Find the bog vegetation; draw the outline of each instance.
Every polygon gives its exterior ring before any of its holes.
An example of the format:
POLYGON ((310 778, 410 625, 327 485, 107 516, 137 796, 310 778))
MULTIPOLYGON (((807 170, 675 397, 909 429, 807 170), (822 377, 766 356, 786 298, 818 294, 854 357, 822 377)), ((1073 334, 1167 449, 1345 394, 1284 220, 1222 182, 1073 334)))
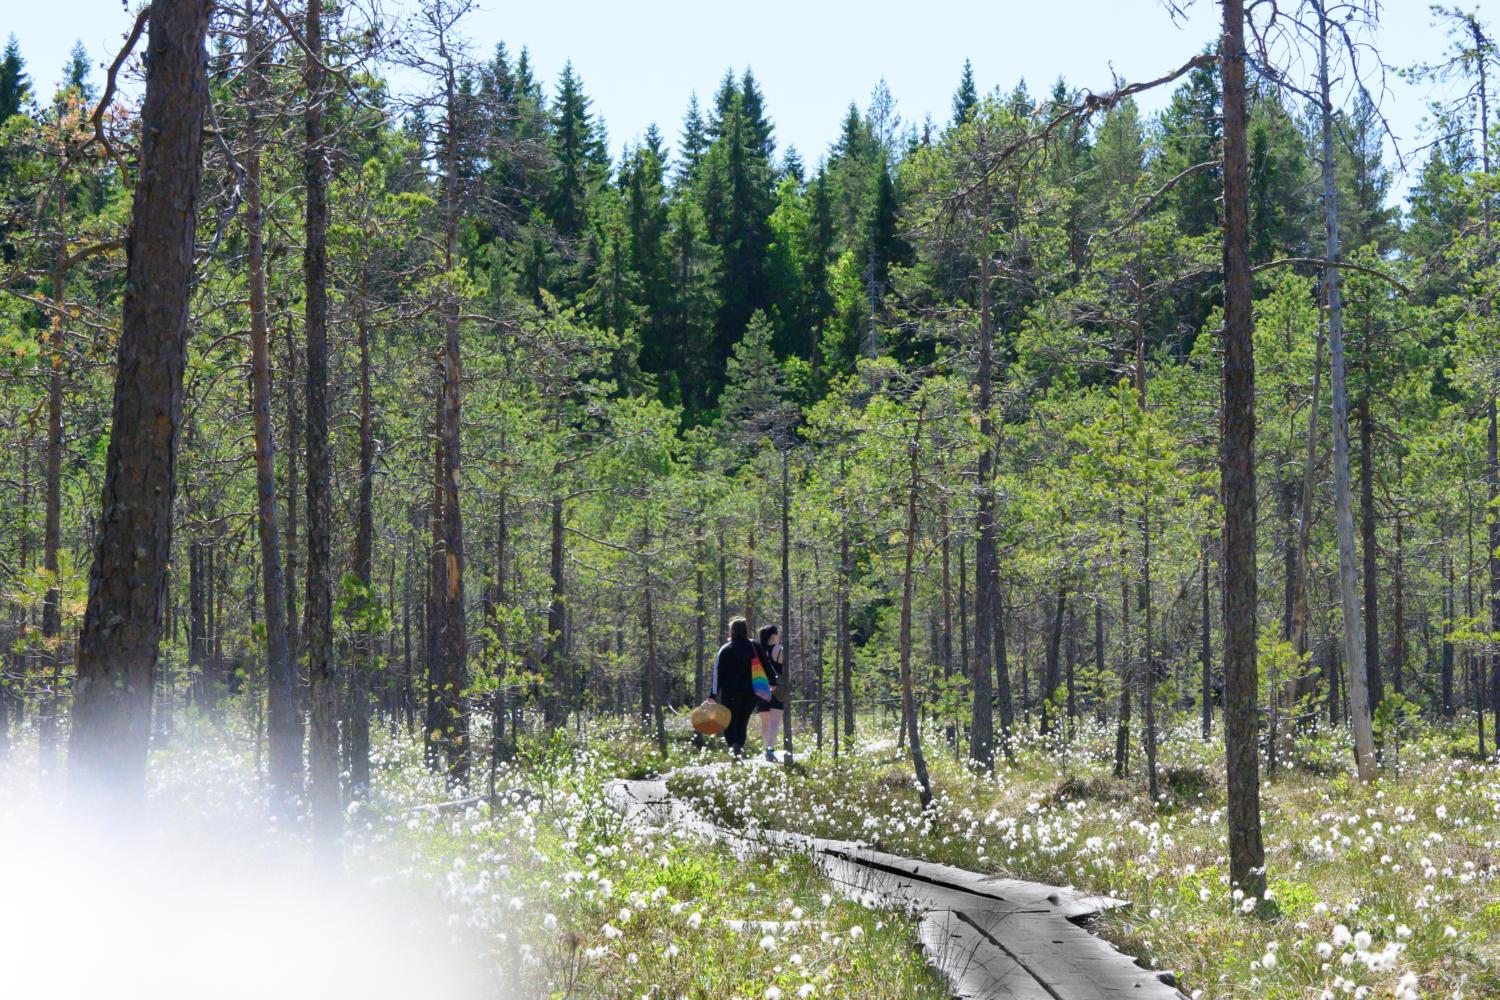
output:
POLYGON ((671 776, 673 791, 720 825, 790 828, 1131 899, 1105 932, 1206 996, 1497 996, 1500 682, 1500 366, 1491 89, 1499 52, 1478 15, 1439 8, 1447 47, 1406 72, 1433 85, 1432 127, 1396 200, 1382 112, 1377 5, 1351 0, 1222 4, 1222 40, 1143 84, 982 87, 966 64, 945 117, 906 121, 882 81, 821 152, 781 148, 755 74, 734 69, 668 133, 654 127, 615 156, 578 70, 539 80, 526 52, 485 39, 469 0, 424 0, 391 24, 321 0, 152 0, 103 74, 77 52, 58 91, 44 92, 13 37, 0 60, 0 634, 0 774, 9 788, 90 788, 128 811, 215 779, 356 868, 391 869, 433 893, 510 988, 550 995, 942 995, 905 917, 834 898, 802 858, 747 859, 688 838, 631 832, 603 802, 607 778, 672 772, 721 753, 684 732, 732 616, 782 625, 785 768, 732 766, 671 776), (1144 115, 1135 96, 1170 87, 1165 111, 1144 115))

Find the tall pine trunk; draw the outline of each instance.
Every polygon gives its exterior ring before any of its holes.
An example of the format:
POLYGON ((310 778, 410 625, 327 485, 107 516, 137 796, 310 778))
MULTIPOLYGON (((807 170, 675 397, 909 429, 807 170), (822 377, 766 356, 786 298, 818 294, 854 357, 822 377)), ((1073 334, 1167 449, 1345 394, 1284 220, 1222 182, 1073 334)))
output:
MULTIPOLYGON (((793 739, 793 714, 791 710, 792 675, 792 615, 790 571, 790 540, 789 449, 783 446, 781 456, 781 507, 780 511, 781 529, 781 643, 783 650, 782 672, 779 681, 779 696, 784 706, 782 727, 784 762, 788 765, 792 763, 793 739)), ((800 643, 802 636, 800 631, 797 637, 800 643)))
POLYGON ((332 528, 328 382, 329 355, 327 283, 328 169, 325 157, 323 113, 328 94, 325 85, 322 0, 308 0, 306 11, 304 84, 307 94, 304 155, 305 211, 304 283, 306 354, 306 501, 307 571, 306 584, 307 652, 310 707, 309 786, 315 835, 324 850, 332 849, 342 825, 338 732, 338 693, 333 656, 331 543, 332 528))
MULTIPOLYGON (((974 659, 971 677, 972 699, 970 742, 970 758, 983 769, 993 769, 994 728, 991 673, 995 623, 997 578, 993 486, 993 345, 994 335, 990 284, 991 280, 988 213, 986 204, 986 217, 980 254, 980 305, 976 404, 978 408, 980 447, 977 463, 977 493, 975 575, 975 628, 974 659)), ((1008 733, 1002 729, 1002 744, 1008 743, 1008 733)))
POLYGON ((273 809, 287 814, 303 792, 303 725, 297 701, 296 674, 288 639, 286 589, 281 550, 271 402, 270 338, 267 312, 261 169, 262 136, 260 118, 265 95, 265 38, 258 25, 253 5, 247 5, 245 17, 247 148, 243 157, 249 317, 251 412, 256 474, 257 529, 261 559, 261 578, 266 644, 268 771, 273 809))
MULTIPOLYGON (((460 499, 461 465, 461 366, 459 301, 457 288, 450 285, 444 299, 444 336, 441 357, 439 442, 442 472, 441 556, 443 560, 442 586, 438 593, 435 650, 442 664, 442 685, 438 694, 441 738, 450 778, 458 783, 467 780, 469 768, 469 717, 466 691, 468 684, 463 532, 460 499)), ((458 237, 460 214, 458 141, 460 129, 459 83, 450 61, 445 75, 446 133, 444 157, 445 265, 450 274, 458 267, 458 237)))
POLYGON ((127 271, 109 443, 87 606, 79 642, 70 752, 73 782, 80 787, 103 786, 128 803, 142 801, 165 580, 170 557, 178 438, 181 421, 203 122, 208 99, 205 40, 212 5, 206 0, 152 0, 139 162, 127 248, 127 271))
POLYGON ((66 297, 67 277, 66 219, 68 186, 67 179, 68 157, 64 152, 58 189, 58 237, 51 277, 51 318, 49 334, 49 366, 47 412, 47 440, 45 453, 43 567, 47 577, 47 589, 43 599, 42 622, 43 651, 50 674, 39 707, 39 758, 43 772, 50 772, 55 767, 57 750, 57 724, 62 648, 61 621, 61 597, 58 580, 61 521, 62 454, 63 448, 62 413, 64 398, 63 374, 67 309, 66 297))
POLYGON ((1223 103, 1224 325, 1222 466, 1223 526, 1225 726, 1228 834, 1231 881, 1250 897, 1262 898, 1266 884, 1260 814, 1257 745, 1257 587, 1256 572, 1255 377, 1249 231, 1245 17, 1243 0, 1221 0, 1224 27, 1220 53, 1223 103))
POLYGON ((364 311, 368 298, 368 273, 362 273, 355 322, 359 360, 359 401, 358 405, 359 473, 356 508, 356 528, 353 555, 354 573, 361 590, 355 606, 356 620, 353 656, 349 679, 349 781, 351 797, 359 802, 367 799, 370 782, 370 686, 374 671, 374 623, 376 607, 373 574, 374 523, 373 514, 373 489, 375 448, 371 402, 371 360, 368 321, 364 311))
POLYGON ((925 808, 932 802, 932 791, 923 749, 915 697, 911 659, 912 629, 912 608, 915 548, 918 529, 918 498, 920 486, 920 446, 924 412, 919 408, 909 447, 909 475, 899 634, 900 676, 902 687, 902 708, 903 726, 910 740, 910 752, 920 791, 921 804, 925 808))
POLYGON ((1369 357, 1370 347, 1366 345, 1364 370, 1366 385, 1356 409, 1359 425, 1360 449, 1360 516, 1364 625, 1367 686, 1372 712, 1384 699, 1384 685, 1381 664, 1379 631, 1377 526, 1374 498, 1373 422, 1370 410, 1369 357))

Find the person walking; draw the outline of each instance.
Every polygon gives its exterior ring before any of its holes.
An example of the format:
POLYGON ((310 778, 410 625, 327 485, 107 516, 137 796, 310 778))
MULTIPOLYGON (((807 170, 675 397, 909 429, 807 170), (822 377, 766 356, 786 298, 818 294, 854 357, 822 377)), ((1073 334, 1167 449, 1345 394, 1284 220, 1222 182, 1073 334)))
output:
POLYGON ((737 757, 743 754, 748 722, 756 707, 758 699, 754 689, 752 677, 753 666, 759 659, 757 646, 750 638, 748 622, 742 617, 736 617, 730 623, 730 639, 719 649, 714 661, 710 697, 730 711, 731 719, 723 734, 729 748, 737 757))
POLYGON ((769 701, 756 700, 760 718, 765 757, 769 761, 776 762, 775 750, 780 731, 784 708, 781 698, 781 679, 785 670, 785 651, 779 640, 779 627, 775 625, 765 625, 758 632, 757 651, 771 686, 771 697, 769 701))

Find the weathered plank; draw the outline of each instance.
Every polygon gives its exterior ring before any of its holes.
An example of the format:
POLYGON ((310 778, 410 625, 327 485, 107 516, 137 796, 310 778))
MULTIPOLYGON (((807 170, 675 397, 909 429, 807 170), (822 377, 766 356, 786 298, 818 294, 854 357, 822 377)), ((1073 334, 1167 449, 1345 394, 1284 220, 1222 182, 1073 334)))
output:
POLYGON ((1078 922, 1105 909, 1127 905, 1124 901, 1026 881, 1002 878, 878 851, 858 843, 823 839, 788 831, 733 832, 707 822, 690 805, 671 796, 663 779, 611 782, 605 791, 609 802, 632 827, 687 832, 727 844, 740 855, 767 849, 806 852, 841 894, 867 905, 906 910, 918 917, 920 938, 928 961, 944 976, 955 996, 967 1000, 1179 1000, 1183 994, 1081 926, 1078 922))

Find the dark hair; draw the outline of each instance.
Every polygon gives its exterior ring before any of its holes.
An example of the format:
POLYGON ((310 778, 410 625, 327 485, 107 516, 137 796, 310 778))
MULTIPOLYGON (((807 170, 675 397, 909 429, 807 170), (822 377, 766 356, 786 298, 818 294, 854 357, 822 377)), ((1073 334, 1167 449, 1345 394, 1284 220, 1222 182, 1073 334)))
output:
POLYGON ((761 627, 758 634, 760 643, 764 646, 769 646, 770 637, 774 635, 779 637, 779 627, 774 625, 766 625, 761 627))
POLYGON ((730 623, 730 636, 731 640, 748 640, 749 636, 749 629, 748 622, 742 617, 734 617, 730 623))

